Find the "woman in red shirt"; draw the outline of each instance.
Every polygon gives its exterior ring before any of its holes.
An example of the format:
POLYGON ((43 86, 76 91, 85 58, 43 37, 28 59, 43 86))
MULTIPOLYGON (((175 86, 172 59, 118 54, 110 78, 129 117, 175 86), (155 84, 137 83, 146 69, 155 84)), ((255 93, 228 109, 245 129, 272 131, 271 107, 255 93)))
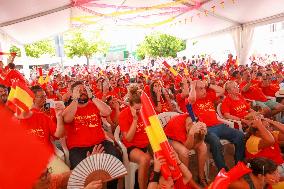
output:
POLYGON ((138 86, 130 86, 129 91, 129 102, 130 106, 121 112, 119 118, 119 124, 122 132, 122 136, 123 136, 122 140, 127 149, 130 161, 137 163, 139 165, 138 172, 138 177, 139 189, 143 189, 147 188, 148 178, 147 179, 148 172, 150 165, 151 156, 147 152, 147 146, 149 145, 149 141, 144 128, 145 128, 144 124, 140 115, 141 103, 140 93, 138 91, 138 86))
POLYGON ((153 81, 150 86, 150 97, 153 103, 155 111, 158 113, 166 112, 170 111, 174 111, 174 109, 171 103, 171 100, 168 93, 167 92, 163 87, 162 89, 161 83, 156 80, 157 81, 153 81))
POLYGON ((283 160, 279 144, 280 142, 284 141, 284 125, 276 121, 271 120, 266 118, 264 118, 260 115, 253 115, 248 117, 251 126, 248 132, 248 138, 246 142, 246 158, 264 157, 270 159, 275 162, 278 166, 278 170, 280 174, 281 180, 284 180, 284 160, 283 160))

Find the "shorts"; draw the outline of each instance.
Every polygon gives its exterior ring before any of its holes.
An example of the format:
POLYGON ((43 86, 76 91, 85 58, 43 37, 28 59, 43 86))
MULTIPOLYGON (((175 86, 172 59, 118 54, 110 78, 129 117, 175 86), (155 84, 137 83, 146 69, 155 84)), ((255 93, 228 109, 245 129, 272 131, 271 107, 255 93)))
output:
POLYGON ((260 106, 262 108, 268 108, 272 110, 273 108, 274 110, 276 106, 280 104, 274 100, 269 100, 265 102, 257 101, 256 102, 256 106, 260 106))
POLYGON ((148 147, 142 148, 137 147, 133 146, 127 148, 128 158, 131 158, 129 156, 132 150, 136 148, 139 149, 145 153, 148 151, 148 147))

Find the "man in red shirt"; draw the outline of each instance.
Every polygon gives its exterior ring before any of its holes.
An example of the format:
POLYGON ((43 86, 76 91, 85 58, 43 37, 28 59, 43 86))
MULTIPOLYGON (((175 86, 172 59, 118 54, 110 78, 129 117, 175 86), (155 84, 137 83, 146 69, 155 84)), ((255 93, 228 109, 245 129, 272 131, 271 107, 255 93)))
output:
POLYGON ((247 102, 241 94, 240 95, 238 84, 234 81, 227 81, 224 87, 227 94, 225 98, 222 103, 221 110, 225 118, 234 120, 241 121, 246 123, 246 120, 244 120, 244 117, 254 110, 252 110, 249 103, 247 103, 247 102))
POLYGON ((223 168, 228 169, 225 163, 224 158, 222 151, 222 144, 220 143, 220 139, 225 139, 231 141, 235 146, 235 162, 242 161, 244 157, 244 134, 236 129, 231 128, 220 122, 217 118, 216 111, 214 105, 215 100, 216 102, 217 96, 223 95, 224 89, 220 87, 212 85, 206 86, 205 82, 199 81, 193 81, 191 84, 191 88, 188 100, 191 105, 192 103, 193 110, 195 114, 199 120, 207 125, 207 134, 204 141, 210 145, 210 150, 213 156, 213 158, 218 169, 220 170, 223 168), (210 87, 211 91, 207 92, 210 87))
POLYGON ((198 158, 198 164, 199 182, 205 187, 207 184, 207 182, 204 171, 205 162, 206 162, 207 149, 206 145, 204 141, 204 137, 207 131, 206 125, 203 122, 193 123, 191 119, 187 113, 175 116, 169 121, 164 129, 165 133, 171 142, 171 144, 176 152, 177 152, 182 162, 188 167, 189 165, 189 150, 193 149, 197 152, 198 158))
MULTIPOLYGON (((71 169, 74 169, 81 161, 87 157, 87 153, 92 151, 94 146, 100 144, 104 147, 105 152, 114 156, 120 159, 120 157, 112 142, 106 140, 106 136, 102 127, 101 115, 105 117, 109 116, 111 112, 111 108, 103 102, 95 97, 93 95, 90 90, 84 86, 83 82, 77 81, 71 86, 72 96, 72 101, 70 105, 64 110, 63 115, 64 121, 66 125, 67 145, 70 155, 70 159, 71 169)), ((109 188, 116 188, 117 181, 108 183, 109 188)))
POLYGON ((262 81, 261 86, 263 92, 266 96, 275 97, 275 93, 279 91, 280 87, 279 86, 280 83, 277 80, 271 69, 268 69, 266 72, 266 73, 263 77, 262 81))
POLYGON ((256 106, 258 106, 262 108, 262 114, 269 117, 274 115, 284 110, 284 105, 281 104, 276 102, 273 100, 268 100, 264 93, 263 92, 260 86, 260 82, 255 80, 252 80, 251 75, 249 71, 244 71, 242 74, 243 78, 243 82, 240 84, 240 88, 242 92, 242 94, 246 99, 253 100, 256 102, 256 106))

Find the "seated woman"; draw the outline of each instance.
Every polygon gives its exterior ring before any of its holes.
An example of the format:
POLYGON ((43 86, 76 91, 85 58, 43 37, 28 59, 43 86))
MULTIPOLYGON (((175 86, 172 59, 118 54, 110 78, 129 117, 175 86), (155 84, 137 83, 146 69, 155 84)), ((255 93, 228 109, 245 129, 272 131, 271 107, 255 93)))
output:
POLYGON ((252 172, 243 176, 242 178, 234 182, 229 185, 228 189, 264 189, 279 188, 279 189, 283 187, 283 184, 282 186, 280 185, 284 183, 279 183, 279 174, 277 169, 277 165, 271 160, 266 158, 262 158, 258 157, 259 158, 255 158, 248 160, 248 164, 252 172))
POLYGON ((129 89, 128 99, 130 106, 126 108, 120 113, 119 118, 119 123, 122 133, 122 137, 123 135, 122 141, 124 144, 126 146, 130 161, 137 163, 139 165, 138 170, 138 179, 139 189, 143 189, 147 188, 148 178, 148 172, 150 165, 151 156, 147 152, 147 146, 149 145, 149 141, 144 129, 144 124, 140 115, 140 110, 142 106, 141 103, 140 93, 137 86, 133 85, 129 89))
POLYGON ((196 151, 198 158, 199 183, 204 186, 208 185, 205 175, 204 170, 207 154, 207 149, 206 145, 204 141, 205 135, 207 131, 207 128, 205 124, 201 122, 196 123, 192 123, 192 121, 188 114, 182 114, 175 116, 169 121, 164 130, 172 145, 175 151, 177 152, 180 159, 188 168, 189 164, 189 151, 193 149, 196 151))
POLYGON ((280 142, 284 141, 284 125, 278 122, 270 120, 271 119, 264 118, 260 115, 255 115, 247 117, 250 121, 250 127, 248 131, 248 138, 246 142, 246 158, 264 157, 272 160, 278 165, 278 169, 282 180, 284 180, 284 161, 282 157, 281 152, 279 145, 280 142))
POLYGON ((161 156, 157 158, 154 158, 154 169, 151 175, 151 177, 148 185, 148 189, 161 189, 159 188, 168 189, 192 189, 192 188, 196 189, 200 189, 200 187, 198 186, 191 187, 190 182, 191 180, 192 182, 192 175, 188 168, 179 160, 178 156, 174 151, 171 155, 173 159, 175 159, 179 167, 182 174, 182 177, 175 181, 170 177, 166 180, 161 174, 160 172, 161 168, 162 165, 166 164, 166 160, 161 156))
POLYGON ((234 81, 229 81, 225 83, 224 87, 227 94, 225 98, 222 103, 221 110, 225 118, 243 122, 243 123, 247 124, 247 121, 243 118, 246 116, 251 112, 254 112, 254 110, 252 110, 249 103, 247 103, 243 96, 240 94, 238 84, 234 81))
POLYGON ((157 114, 160 113, 170 111, 174 111, 174 107, 172 105, 171 100, 168 93, 167 92, 161 85, 159 81, 155 80, 157 81, 153 81, 150 86, 150 98, 153 104, 155 110, 157 114))

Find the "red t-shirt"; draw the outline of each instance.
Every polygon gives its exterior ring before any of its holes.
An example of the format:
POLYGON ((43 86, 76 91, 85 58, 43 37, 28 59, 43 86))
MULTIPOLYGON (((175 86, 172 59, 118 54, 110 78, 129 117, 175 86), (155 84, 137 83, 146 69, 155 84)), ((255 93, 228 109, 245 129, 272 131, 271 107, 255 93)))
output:
POLYGON ((189 115, 185 113, 186 114, 183 114, 175 116, 169 121, 164 129, 166 136, 169 138, 182 143, 185 143, 186 139, 187 139, 185 123, 186 123, 186 119, 187 119, 189 115))
MULTIPOLYGON (((247 99, 259 101, 263 102, 267 101, 267 99, 259 85, 259 82, 254 80, 253 82, 252 80, 252 83, 250 87, 247 92, 242 92, 242 95, 247 99)), ((248 82, 244 81, 240 84, 240 89, 242 90, 247 83, 248 82)))
POLYGON ((78 107, 74 119, 71 123, 66 125, 67 137, 67 147, 70 149, 74 147, 87 147, 99 144, 100 143, 104 140, 105 140, 105 135, 102 127, 100 113, 98 109, 94 103, 92 102, 88 102, 88 104, 84 107, 78 107))
MULTIPOLYGON (((146 148, 144 147, 148 146, 149 142, 147 135, 145 131, 145 127, 143 122, 141 116, 139 115, 137 123, 136 133, 135 134, 132 141, 130 142, 127 141, 123 136, 122 140, 125 145, 127 148, 133 146, 140 148, 146 148)), ((122 132, 128 132, 133 121, 133 117, 131 113, 130 107, 127 107, 120 113, 119 118, 119 124, 122 132)))
POLYGON ((183 112, 187 112, 186 107, 186 98, 183 98, 181 94, 182 93, 178 93, 176 96, 176 100, 178 105, 179 105, 180 110, 183 112))
POLYGON ((204 122, 207 126, 208 127, 219 124, 221 124, 221 123, 217 118, 216 111, 214 105, 214 101, 217 100, 216 92, 210 91, 211 92, 207 92, 207 94, 205 98, 201 99, 197 99, 195 103, 192 105, 193 109, 193 111, 195 114, 199 119, 199 121, 204 122))
POLYGON ((192 189, 192 188, 189 183, 185 184, 184 185, 183 178, 182 177, 180 178, 179 179, 175 181, 174 185, 174 189, 192 189))
POLYGON ((266 87, 262 87, 262 89, 263 93, 267 96, 275 97, 275 93, 279 91, 280 87, 279 88, 279 83, 277 81, 273 81, 270 85, 266 87))
POLYGON ((44 113, 38 112, 33 111, 33 112, 32 116, 26 119, 20 119, 14 118, 15 121, 24 126, 25 129, 31 134, 35 136, 39 139, 39 141, 48 146, 53 152, 54 150, 53 146, 50 140, 54 135, 56 131, 56 126, 54 122, 46 115, 44 113))
POLYGON ((239 96, 239 100, 233 100, 232 98, 228 96, 223 100, 221 108, 222 114, 229 113, 229 114, 240 118, 244 118, 249 112, 250 108, 250 104, 246 102, 246 101, 240 94, 239 96))
POLYGON ((5 85, 9 87, 10 85, 11 87, 13 82, 17 82, 26 83, 26 81, 22 74, 18 71, 13 69, 9 71, 5 78, 5 85))

